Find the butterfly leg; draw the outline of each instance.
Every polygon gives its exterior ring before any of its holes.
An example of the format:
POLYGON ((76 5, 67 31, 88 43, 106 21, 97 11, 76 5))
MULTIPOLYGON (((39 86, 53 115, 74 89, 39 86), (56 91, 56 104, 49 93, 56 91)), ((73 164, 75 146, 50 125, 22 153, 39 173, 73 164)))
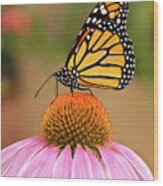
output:
POLYGON ((74 87, 70 87, 70 91, 73 96, 74 91, 73 88, 74 87))
POLYGON ((59 86, 57 78, 56 79, 56 91, 55 89, 56 95, 56 99, 58 96, 58 87, 59 89, 58 85, 59 86))
POLYGON ((89 92, 93 97, 94 95, 90 88, 84 88, 78 87, 78 90, 85 91, 89 91, 89 92))

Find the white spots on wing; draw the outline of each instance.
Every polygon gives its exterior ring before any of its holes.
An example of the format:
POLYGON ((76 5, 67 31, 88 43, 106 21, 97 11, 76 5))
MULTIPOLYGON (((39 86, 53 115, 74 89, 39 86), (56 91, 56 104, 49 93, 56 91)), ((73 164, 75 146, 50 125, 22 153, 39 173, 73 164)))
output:
POLYGON ((126 16, 125 12, 124 14, 123 12, 122 17, 125 18, 126 16))
POLYGON ((122 26, 121 24, 120 29, 123 30, 124 28, 123 24, 122 26))
POLYGON ((126 68, 129 68, 129 64, 126 64, 126 68))
POLYGON ((91 17, 88 17, 86 21, 87 24, 90 23, 91 19, 91 17))
POLYGON ((103 8, 105 7, 103 3, 100 7, 100 10, 105 9, 103 8))
POLYGON ((135 63, 135 58, 133 58, 133 63, 135 63))
POLYGON ((111 24, 109 27, 112 31, 113 27, 111 24))
POLYGON ((128 40, 128 38, 126 37, 124 39, 126 43, 128 40))
POLYGON ((135 73, 135 71, 132 71, 132 75, 136 74, 135 73))
POLYGON ((84 30, 80 30, 79 35, 81 35, 83 31, 84 30))
POLYGON ((90 35, 88 35, 86 36, 87 40, 90 40, 90 35))
POLYGON ((119 90, 122 86, 120 83, 118 86, 119 90))
POLYGON ((94 23, 98 20, 96 19, 98 18, 94 17, 93 16, 92 23, 94 23))
POLYGON ((100 24, 97 26, 100 28, 102 28, 102 25, 100 24))
POLYGON ((116 21, 118 25, 119 24, 121 23, 121 19, 119 18, 118 17, 116 21))
POLYGON ((93 11, 93 13, 97 13, 98 12, 98 8, 95 8, 93 11))
POLYGON ((123 41, 123 46, 126 47, 128 45, 124 42, 123 41))
POLYGON ((123 11, 123 9, 121 8, 119 10, 121 14, 123 11))
POLYGON ((78 51, 78 46, 75 50, 75 53, 79 52, 78 51))
POLYGON ((100 7, 100 11, 102 15, 106 15, 108 13, 106 9, 105 8, 104 4, 103 3, 100 7))
POLYGON ((133 60, 133 58, 130 58, 130 62, 134 61, 133 60))
POLYGON ((105 15, 107 14, 107 10, 106 9, 102 9, 101 12, 104 16, 105 15))
POLYGON ((101 22, 104 24, 102 25, 106 25, 106 21, 101 22))

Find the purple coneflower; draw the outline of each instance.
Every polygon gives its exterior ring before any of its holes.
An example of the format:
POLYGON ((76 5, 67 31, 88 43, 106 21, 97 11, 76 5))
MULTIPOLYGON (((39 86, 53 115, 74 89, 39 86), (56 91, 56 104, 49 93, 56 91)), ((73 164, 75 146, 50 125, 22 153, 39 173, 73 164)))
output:
POLYGON ((153 177, 148 167, 137 154, 128 148, 115 142, 111 138, 111 124, 107 112, 100 102, 94 97, 88 94, 80 93, 60 95, 55 101, 53 101, 45 113, 41 125, 41 135, 39 136, 29 138, 16 143, 2 150, 2 176, 34 177, 72 178, 109 179, 143 180, 153 180, 153 177))
POLYGON ((23 10, 16 8, 9 7, 11 8, 8 8, 3 11, 2 12, 2 22, 1 20, 2 26, 2 32, 7 34, 8 33, 14 34, 18 36, 26 36, 29 32, 31 28, 31 21, 29 15, 23 10))

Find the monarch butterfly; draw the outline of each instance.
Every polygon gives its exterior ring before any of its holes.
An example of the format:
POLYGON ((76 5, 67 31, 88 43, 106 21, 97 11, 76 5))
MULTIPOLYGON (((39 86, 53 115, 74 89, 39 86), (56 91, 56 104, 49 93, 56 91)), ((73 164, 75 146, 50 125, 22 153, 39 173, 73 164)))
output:
MULTIPOLYGON (((74 89, 85 90, 89 90, 92 94, 91 88, 110 88, 118 90, 124 89, 128 85, 130 81, 133 77, 135 70, 135 60, 133 48, 133 44, 126 31, 127 16, 129 9, 129 2, 105 2, 101 3, 98 3, 95 7, 91 12, 84 24, 76 39, 68 57, 64 67, 59 70, 59 71, 52 74, 47 79, 36 92, 35 96, 37 96, 42 88, 47 82, 51 77, 55 77, 57 82, 57 88, 58 86, 58 81, 64 85, 71 88, 70 89, 73 93, 74 89)), ((58 87, 57 90, 58 93, 58 87)))

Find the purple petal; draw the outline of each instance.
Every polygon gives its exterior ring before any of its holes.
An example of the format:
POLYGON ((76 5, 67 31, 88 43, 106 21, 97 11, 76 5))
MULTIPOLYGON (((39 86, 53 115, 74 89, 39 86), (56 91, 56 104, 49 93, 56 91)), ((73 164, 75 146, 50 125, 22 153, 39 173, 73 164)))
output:
POLYGON ((101 165, 99 160, 97 159, 95 155, 93 155, 88 149, 86 152, 92 168, 93 178, 98 179, 105 179, 104 171, 101 165))
POLYGON ((130 149, 122 145, 118 144, 114 142, 109 143, 115 148, 117 152, 126 158, 131 165, 133 168, 134 166, 135 171, 137 171, 137 173, 141 178, 141 180, 153 180, 153 176, 149 168, 148 167, 140 157, 134 152, 130 149))
POLYGON ((36 136, 34 137, 28 138, 24 140, 22 140, 11 145, 3 149, 2 149, 1 153, 2 163, 4 163, 8 159, 14 155, 25 146, 32 143, 38 143, 38 140, 42 138, 40 136, 36 136))
POLYGON ((66 147, 61 153, 56 161, 56 163, 54 165, 52 175, 51 177, 60 178, 69 178, 71 177, 72 163, 72 158, 71 151, 70 147, 66 147))
POLYGON ((58 148, 54 148, 54 146, 52 145, 47 147, 46 147, 42 150, 30 161, 24 166, 24 170, 22 171, 20 175, 26 177, 51 177, 52 171, 52 169, 56 160, 57 155, 59 151, 58 152, 58 148))
POLYGON ((85 151, 84 151, 79 145, 76 149, 72 165, 72 173, 71 178, 93 178, 93 174, 91 164, 85 151))
MULTIPOLYGON (((43 140, 42 137, 39 136, 35 137, 34 137, 23 140, 12 145, 2 150, 2 163, 1 161, 2 167, 2 175, 5 176, 15 176, 16 172, 17 172, 15 169, 14 174, 15 175, 9 174, 10 168, 11 170, 13 166, 14 168, 15 163, 18 163, 16 162, 17 156, 19 160, 18 162, 20 163, 16 165, 16 170, 19 166, 19 168, 23 165, 20 162, 21 160, 18 156, 19 153, 21 154, 21 151, 23 151, 29 147, 32 147, 36 145, 43 144, 43 140)), ((22 161, 25 161, 25 155, 24 158, 22 161)), ((36 150, 38 148, 37 146, 36 150)), ((27 157, 28 159, 28 156, 27 157)))
POLYGON ((103 163, 103 167, 105 171, 105 174, 106 178, 111 179, 120 179, 125 180, 123 179, 132 180, 139 180, 139 178, 136 173, 132 167, 128 162, 123 156, 121 156, 110 149, 108 148, 100 147, 100 151, 102 156, 103 163))
POLYGON ((34 156, 36 154, 43 148, 44 144, 40 143, 42 144, 33 145, 29 146, 23 149, 17 154, 13 158, 9 163, 9 164, 8 168, 4 171, 3 176, 21 176, 19 175, 21 171, 27 162, 29 162, 34 156))

